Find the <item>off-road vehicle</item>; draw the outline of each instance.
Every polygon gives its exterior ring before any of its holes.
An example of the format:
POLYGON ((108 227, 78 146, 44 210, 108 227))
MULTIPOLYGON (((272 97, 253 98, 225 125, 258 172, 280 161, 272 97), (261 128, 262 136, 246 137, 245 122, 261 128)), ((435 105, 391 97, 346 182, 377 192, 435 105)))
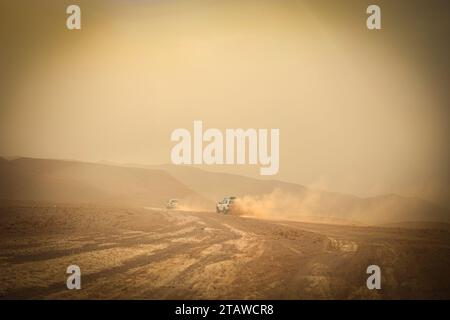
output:
POLYGON ((216 204, 216 212, 226 214, 232 212, 235 208, 236 207, 235 203, 236 197, 232 196, 230 197, 226 197, 221 201, 216 204))

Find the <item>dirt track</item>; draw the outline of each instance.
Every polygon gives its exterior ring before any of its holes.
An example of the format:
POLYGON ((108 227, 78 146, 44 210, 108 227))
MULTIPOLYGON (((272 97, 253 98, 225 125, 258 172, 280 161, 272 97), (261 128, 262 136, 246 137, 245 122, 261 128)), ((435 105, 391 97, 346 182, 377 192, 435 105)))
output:
POLYGON ((449 231, 345 226, 279 221, 269 221, 215 214, 144 209, 124 209, 80 206, 46 207, 15 206, 0 208, 0 298, 90 298, 200 299, 286 299, 413 298, 450 298, 450 236, 449 231), (367 290, 366 285, 366 267, 372 264, 378 264, 382 270, 382 290, 367 290), (66 290, 66 267, 72 264, 80 265, 82 275, 82 290, 66 290))

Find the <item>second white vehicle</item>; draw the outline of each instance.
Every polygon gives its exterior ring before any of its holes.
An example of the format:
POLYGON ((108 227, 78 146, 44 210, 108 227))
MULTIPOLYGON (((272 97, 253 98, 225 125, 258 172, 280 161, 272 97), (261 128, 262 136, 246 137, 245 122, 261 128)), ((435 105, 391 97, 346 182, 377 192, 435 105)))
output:
POLYGON ((176 209, 178 205, 178 203, 179 203, 177 199, 171 199, 167 202, 166 209, 176 209))

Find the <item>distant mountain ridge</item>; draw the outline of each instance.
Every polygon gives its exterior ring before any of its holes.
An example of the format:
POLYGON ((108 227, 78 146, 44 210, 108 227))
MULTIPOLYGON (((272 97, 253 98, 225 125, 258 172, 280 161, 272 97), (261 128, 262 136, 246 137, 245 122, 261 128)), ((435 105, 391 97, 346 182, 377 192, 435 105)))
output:
POLYGON ((233 174, 210 172, 195 167, 170 165, 148 166, 90 163, 67 160, 56 160, 25 158, 16 158, 9 160, 0 157, 0 199, 44 201, 142 206, 164 206, 167 200, 171 198, 181 199, 192 207, 213 211, 215 202, 226 196, 233 195, 242 198, 250 210, 260 211, 272 218, 324 218, 334 220, 354 221, 372 224, 393 223, 409 221, 450 222, 449 210, 417 198, 410 198, 392 194, 363 198, 348 194, 344 194, 311 189, 301 185, 274 180, 262 180, 233 174))

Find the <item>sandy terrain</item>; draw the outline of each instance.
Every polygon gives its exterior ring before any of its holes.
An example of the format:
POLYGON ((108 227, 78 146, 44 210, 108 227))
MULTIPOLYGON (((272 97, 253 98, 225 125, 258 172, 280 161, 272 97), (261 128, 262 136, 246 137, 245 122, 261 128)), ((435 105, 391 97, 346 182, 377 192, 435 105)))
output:
POLYGON ((204 212, 189 212, 136 208, 124 209, 112 207, 60 205, 1 204, 0 211, 0 298, 57 298, 120 299, 124 298, 165 299, 272 299, 431 298, 450 298, 450 232, 443 230, 349 226, 262 220, 204 212), (382 267, 382 290, 369 291, 366 287, 366 267, 372 263, 382 267), (72 264, 80 265, 82 275, 82 290, 66 290, 66 267, 72 264))

